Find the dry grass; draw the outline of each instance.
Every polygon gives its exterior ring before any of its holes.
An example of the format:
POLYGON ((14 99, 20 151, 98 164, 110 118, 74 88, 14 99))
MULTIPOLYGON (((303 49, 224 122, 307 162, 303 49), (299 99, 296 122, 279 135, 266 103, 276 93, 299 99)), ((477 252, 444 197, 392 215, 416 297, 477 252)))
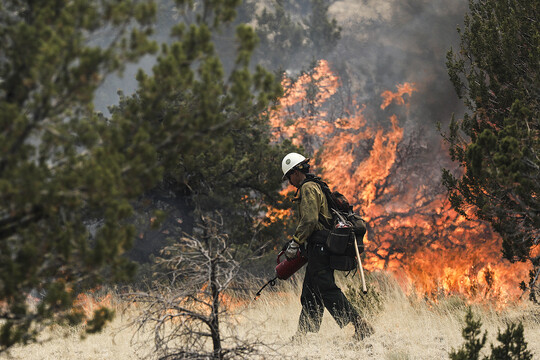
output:
MULTIPOLYGON (((321 329, 318 334, 309 334, 302 343, 292 344, 289 340, 296 330, 300 308, 298 283, 294 281, 281 282, 274 290, 266 292, 256 301, 249 300, 237 306, 232 317, 224 331, 254 341, 262 341, 268 345, 260 348, 260 355, 252 358, 270 358, 274 357, 301 359, 374 359, 399 360, 410 359, 448 359, 448 352, 462 344, 461 330, 467 305, 462 299, 455 297, 445 299, 436 304, 432 304, 406 296, 397 285, 384 276, 371 276, 371 290, 379 289, 380 310, 374 306, 366 312, 377 333, 362 342, 352 341, 353 329, 351 324, 341 330, 326 311, 321 329)), ((94 360, 111 359, 137 359, 151 352, 153 344, 149 335, 134 334, 134 330, 126 327, 133 313, 120 311, 118 317, 103 333, 89 336, 81 340, 76 329, 71 329, 62 337, 63 331, 58 329, 51 332, 53 339, 42 344, 35 344, 13 349, 11 355, 13 359, 90 359, 94 360)), ((486 306, 474 305, 473 312, 482 319, 483 329, 488 331, 488 343, 494 343, 498 328, 504 329, 508 322, 523 321, 526 340, 535 357, 540 359, 540 307, 525 303, 497 311, 486 306)), ((343 290, 348 284, 358 288, 359 279, 339 279, 343 290)))

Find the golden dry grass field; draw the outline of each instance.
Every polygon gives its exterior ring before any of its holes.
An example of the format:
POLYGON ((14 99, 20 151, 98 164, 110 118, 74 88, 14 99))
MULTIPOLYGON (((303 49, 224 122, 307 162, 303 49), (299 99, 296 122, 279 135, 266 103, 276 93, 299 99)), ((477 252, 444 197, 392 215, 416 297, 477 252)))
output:
MULTIPOLYGON (((375 329, 375 334, 361 342, 353 341, 352 336, 354 331, 351 324, 341 330, 326 311, 320 333, 310 334, 301 343, 291 343, 290 338, 295 333, 300 307, 299 298, 300 288, 298 282, 301 278, 298 274, 293 281, 281 282, 277 287, 263 293, 258 300, 239 303, 231 310, 231 316, 222 330, 224 334, 232 334, 249 341, 266 343, 259 347, 259 353, 248 357, 256 359, 277 358, 306 359, 373 359, 394 360, 417 359, 448 359, 449 350, 460 346, 463 342, 461 331, 468 306, 463 299, 456 297, 444 298, 435 303, 405 295, 397 285, 386 276, 370 277, 371 291, 375 288, 380 296, 365 311, 375 329)), ((78 334, 80 329, 52 330, 49 334, 51 339, 43 342, 13 349, 5 358, 47 360, 67 359, 88 360, 123 359, 140 359, 152 353, 153 342, 151 333, 137 333, 134 328, 128 326, 138 310, 122 311, 122 304, 113 304, 117 309, 117 317, 101 334, 91 335, 82 340, 78 334)), ((481 318, 483 331, 488 330, 488 341, 484 350, 489 351, 489 343, 496 343, 497 330, 505 328, 507 323, 522 321, 529 350, 533 351, 534 359, 540 359, 540 306, 522 302, 497 310, 492 305, 472 305, 474 315, 481 318)), ((342 289, 347 289, 347 284, 358 287, 359 281, 356 275, 353 279, 339 279, 342 289)))

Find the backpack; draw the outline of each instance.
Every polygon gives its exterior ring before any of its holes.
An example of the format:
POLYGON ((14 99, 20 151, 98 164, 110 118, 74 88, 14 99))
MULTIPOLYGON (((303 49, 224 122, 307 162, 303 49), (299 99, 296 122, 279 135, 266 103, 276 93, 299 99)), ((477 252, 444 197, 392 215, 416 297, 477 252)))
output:
POLYGON ((358 245, 358 254, 362 253, 364 250, 363 238, 366 232, 366 222, 357 214, 353 210, 345 196, 337 191, 332 192, 326 183, 320 179, 320 178, 308 173, 305 182, 310 181, 316 182, 321 188, 327 200, 333 219, 333 223, 329 223, 325 218, 320 217, 320 222, 330 231, 325 244, 330 253, 330 267, 335 270, 348 271, 352 270, 356 268, 356 259, 355 238, 358 245))

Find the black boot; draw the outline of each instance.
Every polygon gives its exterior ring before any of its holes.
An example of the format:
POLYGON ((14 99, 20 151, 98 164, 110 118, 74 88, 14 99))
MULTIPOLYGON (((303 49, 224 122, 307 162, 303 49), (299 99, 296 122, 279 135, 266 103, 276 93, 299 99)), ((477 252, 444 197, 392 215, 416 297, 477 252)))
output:
POLYGON ((364 320, 359 317, 353 322, 355 329, 355 334, 353 335, 353 339, 358 340, 363 340, 368 337, 372 335, 374 332, 374 330, 372 326, 364 320))
POLYGON ((296 345, 300 344, 304 342, 306 338, 306 333, 301 331, 297 331, 291 338, 290 341, 291 343, 296 345))

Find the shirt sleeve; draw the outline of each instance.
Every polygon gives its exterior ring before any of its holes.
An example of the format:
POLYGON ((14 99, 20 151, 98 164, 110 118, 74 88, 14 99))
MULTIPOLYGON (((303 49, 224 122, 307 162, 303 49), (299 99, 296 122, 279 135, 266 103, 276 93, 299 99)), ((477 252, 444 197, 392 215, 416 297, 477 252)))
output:
POLYGON ((300 219, 294 235, 293 240, 300 244, 304 244, 316 228, 319 221, 319 213, 322 203, 320 193, 317 183, 310 182, 303 185, 301 188, 300 194, 301 198, 299 208, 299 213, 300 219))

